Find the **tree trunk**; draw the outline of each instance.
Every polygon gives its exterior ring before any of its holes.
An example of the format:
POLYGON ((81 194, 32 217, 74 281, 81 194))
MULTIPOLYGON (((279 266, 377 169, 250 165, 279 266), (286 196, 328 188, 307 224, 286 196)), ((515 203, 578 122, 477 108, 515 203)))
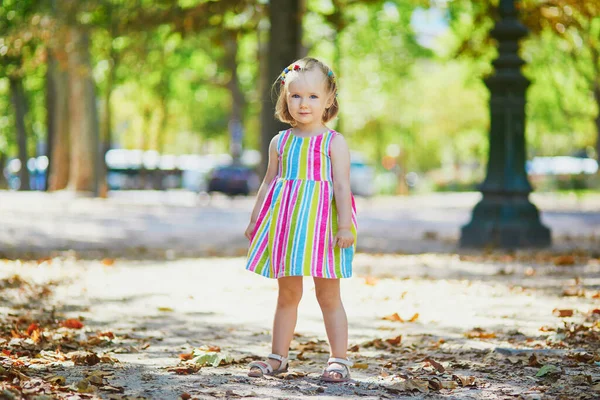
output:
POLYGON ((98 119, 96 107, 96 98, 89 53, 89 33, 79 27, 70 27, 70 44, 71 52, 69 56, 69 63, 70 93, 69 104, 71 143, 71 167, 68 188, 77 192, 92 192, 96 197, 99 193, 98 188, 99 140, 98 119))
POLYGON ((103 119, 101 123, 101 136, 100 165, 98 172, 99 178, 99 196, 105 199, 108 195, 108 186, 107 181, 108 167, 105 160, 107 152, 111 149, 112 141, 112 110, 110 102, 112 93, 114 86, 117 65, 118 63, 117 54, 111 44, 109 60, 109 68, 103 103, 103 111, 104 109, 103 119))
POLYGON ((268 160, 270 140, 280 131, 288 127, 274 118, 274 106, 272 97, 271 84, 279 75, 284 68, 298 58, 300 53, 302 25, 301 0, 281 0, 269 2, 270 26, 270 31, 267 55, 267 73, 266 84, 263 89, 262 98, 261 121, 261 170, 264 175, 268 160))
POLYGON ((48 59, 48 67, 46 79, 47 91, 46 99, 48 131, 48 156, 49 160, 48 179, 47 187, 49 191, 63 190, 67 187, 69 176, 70 155, 69 130, 68 89, 68 73, 65 67, 62 67, 54 53, 49 52, 48 59))
POLYGON ((10 82, 11 99, 15 112, 15 124, 16 128, 19 159, 21 162, 21 168, 19 174, 20 182, 20 186, 19 190, 30 190, 29 179, 29 172, 27 166, 28 157, 27 150, 27 135, 25 122, 27 111, 27 105, 25 93, 23 86, 22 78, 12 76, 8 78, 10 82))
MULTIPOLYGON (((597 114, 595 119, 596 133, 596 158, 600 163, 600 76, 599 79, 594 86, 594 97, 596 104, 597 110, 597 114)), ((599 172, 600 174, 600 169, 599 172)))
POLYGON ((230 143, 230 151, 234 162, 239 162, 242 153, 243 123, 244 111, 246 104, 246 100, 243 92, 240 87, 237 75, 237 56, 238 50, 237 37, 237 32, 231 32, 229 37, 225 38, 225 67, 231 73, 231 78, 227 84, 227 87, 230 93, 232 101, 232 105, 229 123, 230 143))
POLYGON ((5 189, 9 186, 4 175, 4 170, 7 159, 6 154, 0 152, 0 189, 5 189))

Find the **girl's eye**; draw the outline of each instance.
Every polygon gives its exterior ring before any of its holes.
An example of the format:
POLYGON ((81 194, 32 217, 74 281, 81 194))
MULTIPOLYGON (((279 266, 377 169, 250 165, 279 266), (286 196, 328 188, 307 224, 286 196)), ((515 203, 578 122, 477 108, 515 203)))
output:
POLYGON ((315 95, 311 95, 311 98, 315 99, 319 97, 315 95))
POLYGON ((293 93, 292 98, 299 98, 300 96, 296 94, 294 94, 293 93))

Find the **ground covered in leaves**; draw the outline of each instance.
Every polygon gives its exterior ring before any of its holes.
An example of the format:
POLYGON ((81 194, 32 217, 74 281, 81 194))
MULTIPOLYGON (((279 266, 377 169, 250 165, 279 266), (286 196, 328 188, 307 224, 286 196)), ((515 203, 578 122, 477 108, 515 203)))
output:
POLYGON ((282 376, 259 379, 246 378, 246 364, 269 353, 269 334, 276 295, 276 283, 243 270, 243 258, 211 258, 165 262, 113 260, 83 261, 71 256, 27 262, 0 260, 0 399, 119 399, 302 398, 306 396, 356 398, 538 399, 591 399, 600 397, 600 259, 594 254, 577 253, 557 255, 542 252, 509 254, 431 255, 357 255, 354 277, 343 282, 343 294, 350 325, 350 356, 356 364, 352 370, 353 382, 327 385, 318 379, 329 353, 311 279, 306 279, 297 330, 290 352, 291 370, 282 376))

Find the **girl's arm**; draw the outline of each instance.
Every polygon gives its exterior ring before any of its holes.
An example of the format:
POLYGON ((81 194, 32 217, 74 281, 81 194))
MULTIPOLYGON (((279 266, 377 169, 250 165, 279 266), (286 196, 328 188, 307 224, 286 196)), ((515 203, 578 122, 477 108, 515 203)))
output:
POLYGON ((339 247, 343 248, 351 246, 354 242, 354 238, 352 232, 352 203, 350 185, 350 153, 346 141, 342 135, 336 135, 332 140, 330 149, 330 153, 332 164, 334 195, 336 203, 338 215, 338 229, 335 240, 339 247))
POLYGON ((250 240, 259 215, 260 210, 269 187, 271 183, 277 174, 278 170, 278 165, 277 142, 279 137, 278 133, 271 141, 269 147, 268 164, 266 173, 257 193, 255 204, 251 215, 250 222, 244 235, 250 240))

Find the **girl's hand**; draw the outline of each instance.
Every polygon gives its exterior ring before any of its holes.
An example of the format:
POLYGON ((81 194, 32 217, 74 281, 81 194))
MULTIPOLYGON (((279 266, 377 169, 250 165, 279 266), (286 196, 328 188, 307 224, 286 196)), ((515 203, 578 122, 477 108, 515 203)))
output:
POLYGON ((245 231, 245 237, 249 240, 251 240, 252 235, 256 226, 256 222, 253 222, 251 221, 245 231))
POLYGON ((350 229, 339 229, 334 239, 334 242, 338 247, 343 248, 347 248, 353 245, 354 241, 354 237, 350 229))

